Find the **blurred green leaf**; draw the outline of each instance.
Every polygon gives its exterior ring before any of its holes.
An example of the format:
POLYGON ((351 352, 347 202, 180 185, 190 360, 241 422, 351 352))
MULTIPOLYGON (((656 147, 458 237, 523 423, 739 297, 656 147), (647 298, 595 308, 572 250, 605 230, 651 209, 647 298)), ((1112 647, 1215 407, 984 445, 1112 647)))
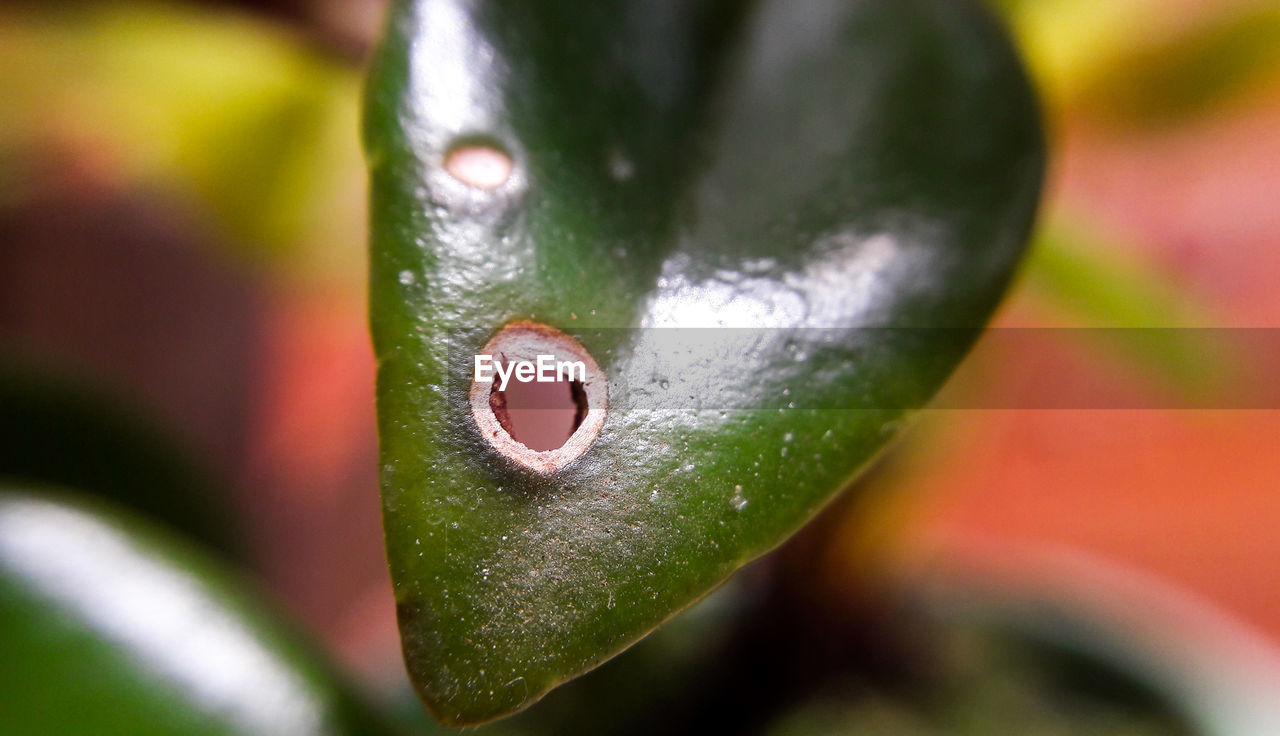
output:
POLYGON ((243 583, 194 551, 141 522, 96 504, 31 493, 8 484, 0 488, 0 662, 0 732, 16 735, 91 733, 97 736, 157 734, 374 734, 390 732, 381 718, 371 713, 315 654, 273 616, 246 598, 243 583))
POLYGON ((1190 307, 1186 296, 1171 285, 1169 277, 1143 262, 1122 244, 1087 234, 1086 227, 1064 223, 1059 220, 1044 224, 1035 238, 1024 269, 1025 275, 1031 285, 1092 325, 1121 328, 1167 327, 1186 326, 1203 322, 1203 316, 1190 307))
MULTIPOLYGON (((1134 645, 1119 639, 1105 637, 1096 631, 1072 644, 973 612, 926 610, 916 602, 903 609, 898 624, 913 630, 916 657, 927 651, 928 662, 916 669, 917 677, 897 682, 860 678, 834 682, 764 730, 768 736, 986 736, 997 734, 1028 736, 1201 736, 1208 733, 1196 725, 1183 704, 1149 682, 1150 674, 1126 659, 1134 645)), ((1060 608, 1038 621, 1082 633, 1087 622, 1060 608)), ((1214 732, 1218 736, 1229 736, 1230 731, 1214 732)))
POLYGON ((1034 293, 1055 303, 1084 327, 1108 328, 1084 333, 1106 339, 1116 354, 1140 367, 1142 373, 1189 398, 1209 398, 1219 394, 1242 378, 1242 357, 1231 341, 1230 330, 1204 329, 1214 320, 1185 293, 1177 290, 1167 276, 1134 255, 1131 248, 1091 234, 1086 227, 1056 219, 1040 228, 1022 273, 1034 293))

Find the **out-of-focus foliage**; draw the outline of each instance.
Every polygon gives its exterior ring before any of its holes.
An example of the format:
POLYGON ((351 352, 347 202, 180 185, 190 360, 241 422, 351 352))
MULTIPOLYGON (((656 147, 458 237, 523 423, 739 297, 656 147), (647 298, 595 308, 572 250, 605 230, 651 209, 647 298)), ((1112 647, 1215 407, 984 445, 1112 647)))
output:
POLYGON ((1190 31, 1172 34, 1170 38, 1137 46, 1129 56, 1120 58, 1111 73, 1097 78, 1081 91, 1079 106, 1094 109, 1120 122, 1139 123, 1174 123, 1186 117, 1211 110, 1231 97, 1263 82, 1275 80, 1277 64, 1280 59, 1280 6, 1261 5, 1230 11, 1190 31))
POLYGON ((1088 235, 1083 225, 1060 222, 1043 223, 1025 268, 1026 284, 1038 293, 1055 300, 1063 307, 1089 324, 1120 328, 1170 327, 1203 324, 1207 318, 1189 306, 1170 284, 1123 246, 1100 237, 1088 235))
POLYGON ((253 734, 289 736, 388 733, 387 724, 367 710, 329 666, 261 606, 248 600, 243 582, 179 542, 101 504, 90 505, 0 484, 0 662, 0 732, 25 736, 74 733, 113 734, 253 734))
MULTIPOLYGON (((1047 110, 1049 127, 1059 141, 1074 127, 1100 126, 1126 136, 1156 135, 1193 126, 1257 92, 1265 93, 1280 84, 1280 4, 1272 0, 1242 0, 1181 6, 1173 13, 1165 0, 995 0, 1018 40, 1047 110)), ((1178 289, 1161 263, 1137 252, 1129 234, 1117 233, 1053 191, 1023 274, 1027 294, 1060 310, 1071 327, 1116 328, 1113 339, 1100 341, 1112 354, 1157 385, 1194 401, 1219 395, 1242 379, 1245 348, 1233 343, 1230 334, 1204 329, 1215 325, 1220 317, 1196 295, 1178 289)))
POLYGON ((1054 111, 1070 108, 1110 122, 1126 125, 1174 125, 1280 76, 1280 5, 1271 0, 1204 3, 1193 13, 1169 13, 1166 0, 1003 0, 997 3, 1007 14, 1043 92, 1054 111))
POLYGON ((1226 341, 1227 333, 1195 328, 1213 324, 1207 310, 1199 310, 1156 273, 1156 269, 1135 256, 1131 251, 1105 238, 1087 235, 1085 226, 1053 221, 1042 225, 1024 269, 1024 284, 1039 297, 1054 304, 1078 326, 1103 328, 1079 333, 1101 339, 1119 359, 1133 363, 1142 373, 1187 398, 1212 397, 1240 377, 1239 357, 1226 341))
POLYGON ((237 557, 241 549, 226 494, 200 470, 198 463, 185 455, 187 449, 121 399, 68 378, 57 378, 48 371, 0 360, 0 477, 36 484, 73 488, 106 498, 142 514, 157 519, 207 545, 237 557))
POLYGON ((0 143, 0 205, 14 205, 39 194, 50 160, 72 163, 73 171, 59 173, 110 186, 180 192, 191 198, 195 209, 212 216, 216 228, 241 252, 286 263, 291 271, 323 276, 359 270, 363 225, 363 173, 358 146, 356 101, 361 77, 355 64, 307 46, 289 32, 254 18, 178 4, 143 2, 32 4, 0 9, 0 143))

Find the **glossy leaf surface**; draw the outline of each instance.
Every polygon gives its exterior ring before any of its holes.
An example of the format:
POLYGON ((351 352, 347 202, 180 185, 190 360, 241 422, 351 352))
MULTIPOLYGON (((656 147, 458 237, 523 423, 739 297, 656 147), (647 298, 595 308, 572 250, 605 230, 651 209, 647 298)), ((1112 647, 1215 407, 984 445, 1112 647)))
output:
POLYGON ((795 531, 861 469, 946 377, 995 306, 1025 245, 1043 168, 1043 148, 1032 94, 1005 36, 977 6, 951 0, 758 2, 539 2, 404 0, 395 4, 369 83, 365 127, 372 191, 371 324, 378 361, 384 519, 406 660, 423 700, 447 724, 477 723, 519 710, 559 683, 617 653, 795 531), (609 411, 600 434, 581 456, 554 472, 534 472, 494 450, 472 419, 470 360, 501 327, 526 319, 566 330, 592 355, 607 378, 609 411), (510 174, 475 187, 450 173, 450 154, 467 146, 509 158, 510 174))

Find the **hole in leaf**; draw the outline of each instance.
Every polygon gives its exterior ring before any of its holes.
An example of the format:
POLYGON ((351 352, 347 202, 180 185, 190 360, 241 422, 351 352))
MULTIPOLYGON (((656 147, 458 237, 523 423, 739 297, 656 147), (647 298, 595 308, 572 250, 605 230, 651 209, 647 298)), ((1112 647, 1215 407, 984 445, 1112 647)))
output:
POLYGON ((505 391, 498 390, 495 383, 489 397, 489 404, 498 422, 514 440, 535 451, 549 451, 562 447, 582 424, 587 412, 587 399, 584 385, 578 380, 541 383, 511 381, 505 391))
POLYGON ((607 376, 585 348, 569 335, 553 327, 528 321, 517 321, 502 327, 476 355, 476 372, 468 400, 480 437, 501 455, 536 473, 554 474, 584 454, 600 434, 607 418, 607 376), (484 377, 481 356, 489 356, 488 366, 495 370, 484 377), (554 373, 541 372, 546 359, 554 361, 554 373), (503 391, 496 370, 509 377, 503 391), (527 372, 530 364, 536 364, 535 375, 527 372))
POLYGON ((450 151, 445 157, 444 168, 454 178, 470 186, 487 190, 493 190, 503 185, 509 178, 513 169, 513 161, 509 154, 491 145, 475 143, 460 146, 450 151))

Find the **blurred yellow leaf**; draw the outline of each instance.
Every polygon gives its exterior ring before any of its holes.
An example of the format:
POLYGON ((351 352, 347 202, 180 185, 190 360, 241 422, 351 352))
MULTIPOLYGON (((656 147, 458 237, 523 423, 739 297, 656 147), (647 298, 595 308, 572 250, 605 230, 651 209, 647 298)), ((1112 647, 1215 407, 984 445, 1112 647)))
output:
MULTIPOLYGON (((307 47, 282 28, 230 12, 145 2, 90 4, 0 11, 0 66, 11 71, 0 76, 0 158, 15 158, 48 149, 92 164, 88 167, 120 186, 176 190, 197 200, 240 251, 261 257, 302 256, 291 261, 308 270, 323 270, 360 261, 363 236, 363 177, 357 130, 358 68, 307 47)), ((14 167, 0 167, 10 199, 22 197, 23 180, 14 181, 14 167)))
POLYGON ((1060 113, 1068 109, 1115 123, 1148 125, 1174 123, 1211 108, 1263 82, 1280 82, 1280 3, 1270 0, 1193 5, 1172 5, 1164 0, 1005 0, 999 4, 1009 20, 1050 108, 1060 113))

